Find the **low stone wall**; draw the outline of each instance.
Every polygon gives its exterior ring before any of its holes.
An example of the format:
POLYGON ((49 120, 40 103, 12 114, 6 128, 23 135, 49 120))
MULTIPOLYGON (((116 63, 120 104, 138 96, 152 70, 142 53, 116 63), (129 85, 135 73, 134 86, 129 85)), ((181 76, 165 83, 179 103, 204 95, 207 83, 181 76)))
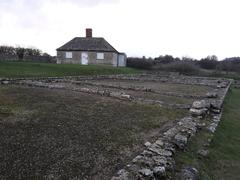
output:
MULTIPOLYGON (((108 97, 111 97, 124 100, 129 100, 129 101, 133 98, 129 95, 121 92, 116 92, 104 90, 100 90, 96 88, 95 89, 85 88, 87 87, 77 88, 73 88, 60 85, 52 83, 51 84, 44 82, 38 81, 26 80, 22 80, 24 81, 20 81, 16 83, 20 85, 25 85, 29 86, 45 88, 54 89, 63 89, 75 91, 91 94, 95 94, 108 97)), ((56 80, 55 82, 57 82, 56 80)))
MULTIPOLYGON (((213 117, 208 127, 210 133, 214 133, 220 121, 222 113, 221 114, 222 106, 223 102, 232 82, 226 83, 219 88, 221 92, 219 95, 221 96, 216 107, 216 101, 211 99, 207 101, 203 100, 194 102, 190 111, 190 115, 180 120, 173 126, 163 133, 161 137, 156 141, 152 144, 148 142, 145 143, 146 149, 140 154, 133 159, 125 168, 120 170, 111 180, 122 180, 145 179, 172 179, 172 175, 174 171, 174 167, 175 163, 174 159, 174 155, 177 151, 185 149, 190 138, 196 134, 202 127, 206 126, 205 123, 201 123, 201 119, 208 114, 212 113, 213 117), (199 110, 197 114, 193 109, 199 110)), ((179 175, 179 179, 197 179, 198 171, 195 167, 188 167, 183 169, 179 175)), ((202 150, 201 153, 205 153, 207 151, 202 150)))
POLYGON ((227 81, 227 79, 221 78, 222 79, 217 78, 199 77, 178 76, 159 76, 153 75, 149 76, 148 74, 142 74, 140 75, 115 75, 103 77, 98 77, 96 78, 103 79, 101 78, 110 79, 126 80, 139 81, 145 81, 160 82, 164 83, 164 82, 177 84, 196 85, 200 85, 214 87, 216 86, 216 84, 220 83, 223 81, 227 81))
POLYGON ((198 130, 201 126, 199 123, 199 119, 188 116, 178 121, 175 126, 171 128, 164 132, 162 136, 152 144, 148 142, 145 143, 146 149, 140 154, 133 159, 125 168, 120 170, 111 180, 123 180, 144 179, 152 179, 171 178, 171 175, 174 171, 175 164, 174 155, 179 149, 184 149, 186 146, 189 138, 193 136, 198 130))
POLYGON ((15 79, 7 78, 3 78, 5 79, 10 81, 10 80, 14 81, 19 80, 54 80, 58 79, 65 80, 74 80, 78 81, 91 80, 100 80, 109 79, 120 80, 139 81, 148 81, 166 83, 182 84, 193 85, 199 85, 206 86, 215 87, 220 84, 228 81, 228 79, 220 78, 222 79, 216 78, 195 77, 181 76, 177 77, 173 76, 162 76, 158 77, 154 76, 148 76, 147 74, 133 75, 120 74, 118 75, 104 75, 84 76, 74 76, 54 77, 47 77, 27 78, 13 78, 15 79))
MULTIPOLYGON (((148 104, 156 104, 158 105, 173 108, 188 109, 192 106, 189 104, 172 104, 164 102, 158 100, 139 98, 134 97, 124 93, 119 90, 125 90, 142 91, 149 92, 165 96, 169 96, 185 98, 193 98, 198 99, 203 98, 207 98, 208 96, 212 96, 211 93, 205 96, 198 96, 182 94, 179 94, 171 92, 163 92, 143 87, 127 86, 120 86, 111 84, 105 85, 100 83, 90 82, 87 80, 107 79, 123 77, 127 76, 127 80, 130 77, 134 79, 136 75, 133 76, 131 75, 100 75, 96 76, 83 76, 67 77, 61 78, 57 77, 31 78, 6 79, 0 79, 0 84, 19 83, 17 84, 32 86, 42 87, 49 88, 66 89, 92 94, 97 94, 103 96, 111 97, 120 99, 148 104), (61 86, 57 85, 58 82, 67 82, 69 83, 83 85, 83 86, 88 85, 95 87, 93 88, 73 88, 61 86), (115 91, 101 90, 96 87, 112 88, 117 90, 115 91)), ((214 79, 215 87, 220 87, 225 85, 227 81, 221 81, 214 79)), ((145 74, 136 76, 146 77, 145 74)))
POLYGON ((194 98, 198 99, 203 98, 208 96, 201 96, 186 94, 180 94, 172 92, 163 92, 156 90, 144 87, 128 86, 123 86, 111 84, 106 85, 104 84, 91 82, 85 81, 71 81, 71 83, 75 84, 88 85, 101 87, 112 88, 123 90, 129 90, 138 91, 149 92, 158 94, 166 96, 182 97, 185 98, 194 98))
POLYGON ((71 87, 52 83, 54 82, 64 82, 61 80, 47 80, 47 82, 40 81, 28 80, 23 80, 15 82, 9 81, 2 81, 3 84, 8 84, 12 82, 13 84, 26 85, 24 86, 37 87, 53 89, 62 89, 80 92, 91 94, 94 94, 104 96, 118 99, 123 100, 139 103, 149 104, 162 106, 170 108, 184 109, 188 109, 190 108, 190 104, 172 104, 164 102, 157 100, 147 99, 141 98, 137 98, 135 97, 118 90, 114 91, 104 90, 98 89, 97 87, 93 88, 79 87, 71 87), (48 82, 52 82, 50 83, 46 83, 48 82))

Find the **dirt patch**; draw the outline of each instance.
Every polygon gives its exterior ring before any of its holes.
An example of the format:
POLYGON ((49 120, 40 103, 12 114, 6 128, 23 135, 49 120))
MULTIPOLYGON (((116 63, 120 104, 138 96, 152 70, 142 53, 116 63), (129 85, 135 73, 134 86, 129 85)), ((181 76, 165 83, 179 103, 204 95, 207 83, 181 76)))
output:
POLYGON ((0 88, 0 106, 7 109, 8 113, 0 116, 0 177, 12 179, 33 179, 52 178, 69 179, 73 178, 88 179, 108 179, 115 172, 123 166, 138 153, 142 151, 145 140, 152 141, 164 124, 184 116, 185 111, 181 110, 173 110, 151 105, 146 105, 126 102, 110 98, 63 90, 59 90, 36 88, 30 88, 18 86, 5 86, 0 88))

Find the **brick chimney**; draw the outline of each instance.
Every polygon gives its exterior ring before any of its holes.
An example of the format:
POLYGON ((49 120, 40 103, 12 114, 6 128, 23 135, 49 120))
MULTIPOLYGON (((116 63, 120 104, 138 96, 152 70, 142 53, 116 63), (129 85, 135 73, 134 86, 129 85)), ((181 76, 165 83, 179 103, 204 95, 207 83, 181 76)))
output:
POLYGON ((86 38, 92 38, 92 29, 91 28, 87 28, 86 31, 86 38))

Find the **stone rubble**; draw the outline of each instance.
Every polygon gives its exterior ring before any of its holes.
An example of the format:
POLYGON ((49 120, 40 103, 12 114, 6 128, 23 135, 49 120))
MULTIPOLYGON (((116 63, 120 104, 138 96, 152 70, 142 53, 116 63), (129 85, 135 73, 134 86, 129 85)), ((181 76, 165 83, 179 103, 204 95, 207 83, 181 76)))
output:
POLYGON ((203 118, 206 114, 207 114, 208 110, 207 108, 200 109, 196 109, 192 108, 190 109, 190 113, 194 116, 203 118))
POLYGON ((186 136, 179 134, 178 134, 174 137, 174 141, 178 148, 180 149, 184 149, 185 148, 188 141, 188 138, 186 136))
POLYGON ((178 179, 183 180, 197 180, 198 176, 199 173, 197 169, 193 167, 186 167, 181 170, 180 178, 178 179))
POLYGON ((129 178, 129 173, 125 170, 123 169, 121 170, 117 173, 118 177, 113 177, 112 180, 129 180, 128 176, 129 178))
POLYGON ((217 88, 227 88, 228 84, 229 83, 225 81, 223 82, 221 82, 218 86, 217 84, 217 88))
POLYGON ((215 92, 208 92, 206 95, 207 98, 217 98, 218 96, 219 95, 215 92))
POLYGON ((151 146, 151 143, 150 142, 146 142, 144 145, 147 147, 151 146))
POLYGON ((143 175, 145 177, 153 177, 153 171, 152 171, 149 169, 146 168, 144 169, 139 170, 139 173, 143 175))
POLYGON ((153 171, 154 176, 159 179, 160 178, 162 178, 166 176, 166 171, 165 167, 162 166, 158 166, 154 168, 153 171))
POLYGON ((202 100, 198 101, 194 101, 192 105, 192 108, 197 109, 209 108, 210 107, 209 102, 208 104, 205 100, 202 100))
POLYGON ((5 85, 10 83, 10 81, 4 80, 3 81, 2 80, 0 84, 5 84, 5 85))
POLYGON ((204 157, 204 158, 208 156, 209 152, 208 150, 204 149, 200 149, 200 151, 199 149, 197 153, 200 158, 204 157))
POLYGON ((199 100, 201 101, 194 101, 190 110, 191 115, 199 117, 204 117, 208 112, 210 107, 210 103, 208 103, 208 102, 204 100, 199 100))

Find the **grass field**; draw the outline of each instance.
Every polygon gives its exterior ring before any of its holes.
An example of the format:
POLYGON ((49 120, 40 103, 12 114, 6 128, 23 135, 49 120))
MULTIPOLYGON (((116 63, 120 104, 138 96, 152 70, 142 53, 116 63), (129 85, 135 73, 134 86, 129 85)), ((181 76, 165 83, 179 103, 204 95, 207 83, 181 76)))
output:
POLYGON ((225 101, 223 115, 222 119, 210 145, 208 157, 203 159, 199 159, 197 155, 197 151, 210 135, 205 132, 200 132, 197 136, 193 138, 188 148, 187 152, 183 153, 178 156, 178 163, 188 164, 192 165, 196 167, 200 170, 200 179, 205 180, 239 180, 240 178, 240 123, 240 89, 232 89, 227 96, 225 101))
POLYGON ((90 65, 86 66, 75 64, 56 64, 40 63, 18 62, 0 62, 0 77, 48 77, 52 76, 53 77, 68 76, 89 75, 93 75, 114 74, 129 74, 136 73, 139 71, 134 69, 125 67, 123 68, 119 68, 108 66, 100 66, 90 65))
MULTIPOLYGON (((236 80, 240 80, 240 73, 233 72, 225 73, 227 72, 223 73, 222 73, 212 72, 214 73, 210 73, 205 76, 212 77, 216 78, 214 77, 219 78, 227 78, 236 80)), ((203 75, 205 75, 204 73, 203 75)))

